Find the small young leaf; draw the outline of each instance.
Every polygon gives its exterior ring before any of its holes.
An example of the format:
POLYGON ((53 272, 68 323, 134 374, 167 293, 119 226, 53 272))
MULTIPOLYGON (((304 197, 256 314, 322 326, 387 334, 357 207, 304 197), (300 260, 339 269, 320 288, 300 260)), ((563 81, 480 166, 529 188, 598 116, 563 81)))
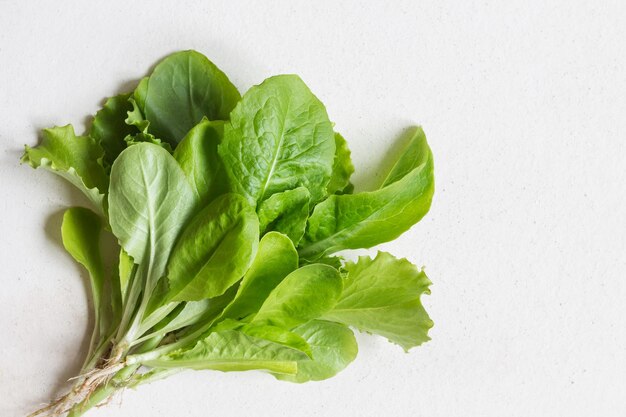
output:
POLYGON ((347 143, 343 136, 335 132, 335 142, 336 148, 331 178, 327 186, 328 194, 342 194, 347 192, 350 188, 350 178, 355 169, 351 160, 351 153, 347 143))
POLYGON ((96 113, 90 131, 89 135, 97 141, 102 147, 104 151, 104 161, 109 168, 117 157, 126 147, 125 137, 138 132, 135 128, 125 123, 127 117, 127 113, 132 110, 132 105, 128 101, 131 93, 117 95, 106 100, 103 108, 96 113))
POLYGON ((328 379, 344 369, 356 358, 358 351, 357 343, 353 333, 349 328, 342 324, 319 320, 314 320, 294 329, 293 332, 301 336, 311 348, 312 360, 299 361, 296 375, 288 375, 278 374, 274 375, 277 379, 299 383, 328 379))
POLYGON ((171 258, 168 264, 168 276, 170 287, 168 298, 172 301, 193 301, 219 296, 241 278, 248 269, 257 249, 259 234, 258 219, 253 209, 244 198, 236 194, 225 194, 215 200, 208 206, 197 214, 188 224, 172 252, 171 258))
POLYGON ((222 162, 217 152, 217 148, 223 135, 223 121, 208 121, 204 120, 190 130, 189 132, 176 148, 173 155, 185 173, 199 202, 199 207, 204 207, 216 197, 228 192, 227 179, 222 162))
POLYGON ((360 257, 358 262, 346 264, 347 277, 344 281, 344 288, 341 298, 334 308, 322 317, 327 320, 334 321, 358 328, 359 330, 383 336, 407 350, 429 340, 428 331, 433 325, 420 300, 421 295, 430 293, 429 287, 431 283, 423 271, 419 271, 415 266, 405 259, 398 259, 387 253, 379 252, 376 258, 360 257))
POLYGON ((304 234, 309 211, 310 194, 305 187, 299 187, 295 189, 274 194, 260 204, 258 211, 261 233, 263 234, 271 230, 280 232, 286 235, 297 245, 304 234))
POLYGON ((337 270, 327 265, 319 264, 312 264, 300 268, 288 275, 269 295, 252 321, 253 325, 267 324, 287 329, 291 329, 319 317, 334 307, 342 292, 342 278, 337 270))
POLYGON ((243 195, 255 206, 273 194, 303 186, 308 189, 314 202, 324 197, 331 175, 335 150, 334 134, 324 106, 313 94, 299 77, 292 75, 281 75, 269 78, 259 85, 253 87, 247 92, 231 114, 231 121, 225 125, 223 142, 219 147, 219 153, 225 165, 233 191, 243 195))

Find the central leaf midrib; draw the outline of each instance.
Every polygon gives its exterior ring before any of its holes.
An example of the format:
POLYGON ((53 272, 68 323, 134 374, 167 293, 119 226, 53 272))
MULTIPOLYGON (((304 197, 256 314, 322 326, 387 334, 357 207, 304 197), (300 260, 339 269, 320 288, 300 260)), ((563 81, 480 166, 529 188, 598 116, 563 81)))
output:
POLYGON ((280 137, 277 145, 274 150, 271 167, 266 176, 263 185, 262 190, 258 198, 258 205, 262 201, 267 191, 268 185, 273 174, 275 170, 278 159, 279 151, 282 147, 285 136, 284 134, 284 130, 287 118, 289 111, 291 99, 287 99, 286 109, 283 115, 282 123, 280 129, 280 137))

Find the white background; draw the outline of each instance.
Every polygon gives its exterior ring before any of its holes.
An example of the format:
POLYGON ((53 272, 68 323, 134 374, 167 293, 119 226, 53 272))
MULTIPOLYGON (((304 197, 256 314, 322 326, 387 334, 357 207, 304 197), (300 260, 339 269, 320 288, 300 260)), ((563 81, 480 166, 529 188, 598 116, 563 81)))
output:
POLYGON ((382 339, 359 334, 360 355, 348 369, 329 381, 292 386, 260 373, 188 372, 126 393, 90 416, 534 416, 626 416, 626 29, 626 3, 619 1, 527 1, 433 2, 417 1, 375 2, 349 1, 282 2, 0 1, 0 354, 0 416, 22 416, 63 389, 62 382, 76 372, 86 345, 89 317, 84 274, 60 247, 60 216, 65 207, 86 202, 59 178, 18 164, 23 144, 35 144, 41 127, 74 123, 78 131, 108 96, 130 89, 162 56, 180 49, 199 49, 223 69, 242 92, 272 74, 298 73, 325 104, 337 129, 349 140, 355 164, 357 189, 364 190, 383 178, 382 164, 390 158, 404 129, 416 123, 424 127, 435 156, 437 191, 429 216, 398 240, 381 247, 425 267, 434 284, 425 302, 435 324, 430 342, 407 353, 382 339))

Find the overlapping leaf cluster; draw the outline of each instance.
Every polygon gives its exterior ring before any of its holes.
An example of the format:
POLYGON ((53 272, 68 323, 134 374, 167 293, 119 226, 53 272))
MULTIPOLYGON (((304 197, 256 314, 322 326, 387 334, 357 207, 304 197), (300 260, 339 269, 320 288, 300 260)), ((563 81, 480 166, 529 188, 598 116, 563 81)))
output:
POLYGON ((433 325, 419 300, 431 284, 425 274, 406 260, 383 253, 348 263, 334 253, 347 249, 367 248, 396 238, 423 217, 429 209, 434 188, 432 155, 422 130, 418 128, 380 188, 355 194, 349 179, 354 170, 346 140, 334 130, 323 104, 296 75, 273 76, 241 96, 225 75, 204 56, 191 50, 168 56, 130 93, 110 98, 95 116, 90 131, 78 137, 71 125, 44 130, 41 145, 27 149, 22 160, 34 167, 44 167, 67 179, 85 194, 95 210, 77 207, 66 210, 62 227, 63 243, 71 255, 87 269, 91 278, 96 324, 88 357, 75 389, 45 410, 54 416, 69 410, 75 416, 111 395, 117 388, 137 385, 182 369, 212 369, 224 371, 265 370, 284 380, 300 382, 329 378, 347 366, 357 355, 357 345, 351 327, 387 338, 407 350, 428 340, 427 331, 433 325), (112 233, 119 243, 119 263, 105 266, 99 241, 101 233, 112 233))

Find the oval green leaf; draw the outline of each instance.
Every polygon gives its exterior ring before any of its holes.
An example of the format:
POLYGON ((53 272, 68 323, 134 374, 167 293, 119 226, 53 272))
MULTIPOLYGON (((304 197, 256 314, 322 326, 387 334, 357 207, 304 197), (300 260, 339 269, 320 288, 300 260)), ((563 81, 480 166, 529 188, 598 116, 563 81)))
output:
POLYGON ((298 267, 298 257, 297 252, 291 240, 285 235, 275 232, 269 232, 260 240, 257 253, 252 264, 242 280, 235 298, 231 304, 227 307, 222 316, 223 318, 240 319, 257 312, 273 289, 288 275, 298 267))
MULTIPOLYGON (((205 117, 211 120, 227 120, 230 113, 240 99, 240 94, 224 73, 203 55, 195 51, 182 51, 170 55, 157 65, 147 81, 147 89, 144 81, 141 86, 145 91, 145 97, 139 98, 138 105, 144 99, 143 110, 145 117, 150 124, 150 131, 158 138, 165 140, 175 147, 183 138, 187 132, 205 117)), ((143 92, 137 96, 143 96, 143 92)))
POLYGON ((230 122, 225 125, 223 141, 218 150, 224 162, 233 190, 245 196, 254 205, 276 193, 303 186, 309 190, 313 201, 318 201, 326 194, 326 188, 331 176, 335 151, 334 133, 324 106, 313 94, 299 77, 292 75, 282 75, 269 78, 259 85, 251 88, 232 112, 230 122))
POLYGON ((318 317, 332 309, 341 295, 343 285, 341 276, 335 268, 322 264, 312 264, 300 268, 288 275, 268 296, 251 323, 255 325, 264 324, 291 329, 318 317))
POLYGON ((248 269, 256 252, 259 236, 259 223, 254 210, 243 197, 236 194, 225 194, 215 200, 193 218, 185 228, 173 251, 167 268, 170 288, 167 298, 172 301, 194 301, 219 296, 241 278, 248 269))
POLYGON ((199 207, 204 207, 216 197, 228 191, 227 180, 223 165, 217 152, 217 148, 223 135, 223 121, 209 121, 205 120, 194 126, 176 148, 173 155, 185 173, 199 202, 199 207))

